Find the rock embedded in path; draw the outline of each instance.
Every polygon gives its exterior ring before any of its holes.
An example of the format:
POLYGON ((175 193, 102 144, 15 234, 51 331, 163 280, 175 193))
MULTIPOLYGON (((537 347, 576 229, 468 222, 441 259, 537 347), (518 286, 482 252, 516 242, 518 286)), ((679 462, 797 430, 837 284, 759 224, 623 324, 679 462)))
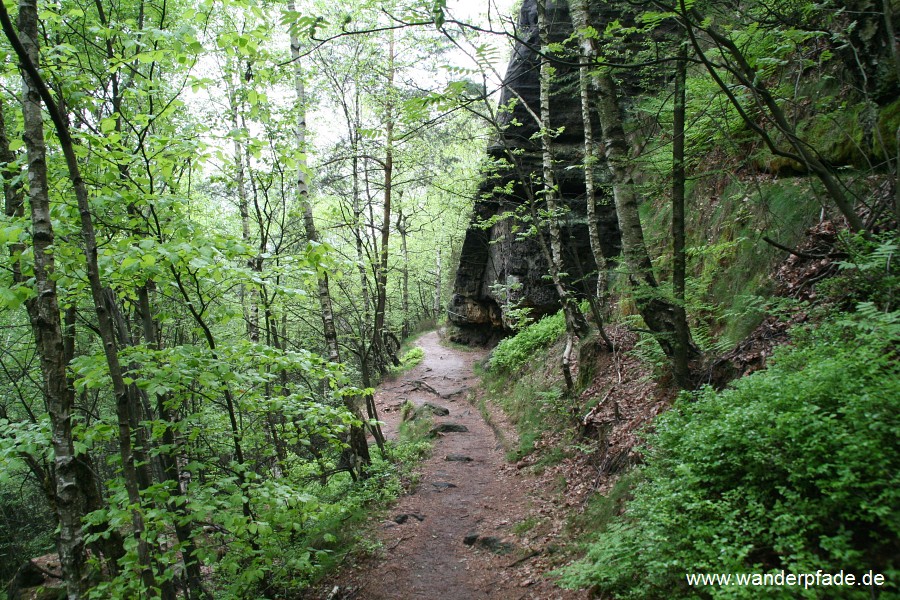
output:
POLYGON ((499 538, 492 536, 479 536, 478 534, 470 533, 465 536, 463 540, 464 545, 476 547, 493 553, 499 555, 505 555, 510 553, 516 548, 511 544, 503 541, 499 538))
POLYGON ((400 514, 394 517, 393 521, 399 525, 406 523, 409 519, 411 517, 419 521, 420 522, 424 521, 424 516, 418 514, 412 513, 406 514, 400 514))
POLYGON ((498 555, 503 555, 510 554, 515 549, 512 543, 504 542, 499 538, 491 536, 486 536, 484 537, 479 537, 475 544, 475 546, 491 552, 498 555))
POLYGON ((472 462, 473 460, 472 458, 464 455, 458 454, 450 454, 445 457, 445 461, 458 462, 472 462))
POLYGON ((449 415, 450 411, 446 408, 429 402, 425 402, 421 407, 421 409, 429 411, 436 416, 445 416, 449 415))
POLYGON ((429 433, 432 437, 442 433, 461 432, 469 432, 468 428, 464 425, 453 423, 441 423, 432 428, 429 433))
POLYGON ((458 487, 456 485, 448 482, 433 482, 431 485, 438 489, 443 489, 454 488, 458 487))
POLYGON ((423 390, 437 396, 441 395, 436 389, 423 380, 419 379, 410 381, 407 385, 411 386, 416 390, 423 390))

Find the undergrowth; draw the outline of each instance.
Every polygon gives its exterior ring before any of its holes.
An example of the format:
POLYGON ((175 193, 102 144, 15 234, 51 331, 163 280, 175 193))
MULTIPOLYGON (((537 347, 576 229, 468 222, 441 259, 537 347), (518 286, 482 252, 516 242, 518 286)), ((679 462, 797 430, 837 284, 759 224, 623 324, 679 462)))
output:
MULTIPOLYGON (((684 395, 673 409, 656 420, 655 433, 647 438, 647 462, 626 513, 591 544, 586 557, 562 571, 563 582, 574 587, 590 586, 619 598, 759 597, 760 589, 751 587, 691 588, 686 585, 685 573, 835 572, 844 569, 861 574, 871 569, 897 584, 900 528, 895 507, 900 506, 900 490, 893 479, 900 466, 896 434, 900 427, 900 369, 896 360, 896 345, 900 338, 900 312, 883 313, 871 304, 855 314, 840 313, 818 328, 795 331, 795 347, 779 349, 768 369, 746 377, 720 393, 707 388, 694 396, 684 395)), ((820 590, 766 588, 766 597, 820 597, 820 590)), ((861 590, 829 588, 830 597, 860 597, 861 590)))
MULTIPOLYGON (((491 402, 501 407, 516 427, 519 437, 518 447, 506 453, 509 461, 517 460, 534 452, 537 441, 548 431, 564 427, 569 410, 557 370, 553 368, 532 368, 536 365, 556 364, 547 357, 558 351, 553 346, 565 332, 564 316, 561 311, 526 326, 515 335, 501 341, 492 353, 488 361, 488 370, 481 375, 487 394, 484 401, 491 402)), ((543 466, 561 458, 552 456, 543 461, 543 466)))
MULTIPOLYGON (((270 570, 267 577, 269 592, 281 597, 303 597, 303 590, 341 564, 348 553, 377 550, 364 524, 402 494, 415 466, 429 453, 432 445, 426 435, 430 420, 421 420, 426 427, 401 428, 397 441, 388 441, 388 460, 374 451, 367 479, 353 481, 344 473, 330 478, 326 484, 309 483, 307 492, 296 496, 297 503, 293 506, 275 505, 260 508, 259 519, 274 526, 269 535, 259 538, 266 543, 259 552, 269 557, 270 570), (282 531, 291 532, 286 535, 275 535, 282 531), (292 526, 285 526, 282 522, 293 522, 292 526)), ((241 569, 240 564, 219 566, 216 579, 221 583, 217 588, 227 597, 233 597, 233 585, 247 575, 238 570, 229 575, 231 567, 241 569)))
POLYGON ((399 365, 391 366, 388 371, 388 375, 391 377, 396 377, 410 370, 419 364, 424 359, 424 351, 419 347, 412 347, 401 356, 399 365))
POLYGON ((508 372, 514 371, 527 363, 534 358, 535 352, 546 348, 556 341, 565 331, 565 322, 563 313, 560 311, 553 315, 546 316, 539 321, 525 327, 514 336, 502 340, 493 351, 489 362, 490 368, 508 372))

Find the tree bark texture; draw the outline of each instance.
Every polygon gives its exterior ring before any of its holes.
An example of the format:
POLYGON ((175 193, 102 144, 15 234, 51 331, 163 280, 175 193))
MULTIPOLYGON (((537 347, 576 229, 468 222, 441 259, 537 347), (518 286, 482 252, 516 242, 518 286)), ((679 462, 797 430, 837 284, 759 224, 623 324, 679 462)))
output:
POLYGON ((612 75, 607 70, 594 73, 594 85, 598 91, 597 104, 605 146, 606 161, 609 168, 621 238, 623 254, 634 291, 634 299, 640 313, 649 329, 653 331, 658 342, 669 359, 674 356, 675 341, 674 305, 661 296, 652 268, 652 264, 645 243, 639 215, 639 200, 631 174, 627 142, 624 131, 618 94, 612 75))
POLYGON ((108 370, 113 386, 119 430, 119 445, 125 486, 131 506, 133 534, 136 542, 143 583, 147 589, 156 589, 155 577, 152 570, 149 549, 143 534, 145 528, 142 511, 138 479, 131 437, 131 420, 132 406, 119 361, 114 324, 109 309, 99 271, 97 245, 87 189, 81 174, 68 124, 34 63, 39 57, 36 5, 32 0, 21 0, 19 16, 22 39, 15 35, 4 9, 2 16, 6 16, 3 25, 18 57, 21 65, 30 80, 29 87, 35 90, 48 111, 55 127, 75 195, 81 222, 81 230, 84 246, 86 272, 108 370))
POLYGON ((410 317, 409 296, 409 259, 407 238, 408 230, 408 216, 404 215, 401 211, 398 215, 397 228, 401 238, 402 283, 402 297, 401 301, 403 320, 401 338, 405 339, 410 333, 411 321, 410 317))
POLYGON ((442 274, 441 251, 440 245, 437 249, 435 269, 436 269, 434 286, 433 305, 432 310, 433 314, 433 318, 437 319, 440 314, 442 305, 442 274))
POLYGON ((538 0, 537 5, 538 27, 542 50, 540 60, 540 117, 539 122, 542 151, 542 194, 547 206, 547 221, 550 244, 550 254, 548 262, 551 277, 562 305, 569 334, 584 336, 589 328, 585 319, 562 277, 563 266, 562 257, 562 242, 559 221, 560 208, 557 202, 558 193, 553 172, 552 135, 550 128, 550 86, 553 75, 553 68, 547 55, 549 51, 549 34, 546 21, 546 0, 538 0))
POLYGON ((688 362, 689 354, 690 334, 687 319, 685 301, 686 258, 685 251, 685 146, 686 88, 687 54, 684 46, 679 49, 678 61, 676 63, 673 118, 672 215, 673 262, 673 277, 675 341, 673 361, 673 376, 681 388, 691 388, 688 362))
MULTIPOLYGON (((45 144, 40 92, 33 73, 23 66, 23 131, 28 167, 28 194, 32 232, 35 295, 25 302, 40 359, 44 396, 51 424, 51 441, 54 453, 53 463, 55 507, 59 521, 57 547, 69 600, 79 599, 87 588, 82 520, 86 509, 86 499, 83 492, 86 482, 80 481, 72 430, 73 391, 68 384, 65 346, 54 274, 54 232, 51 220, 45 144)), ((35 67, 39 64, 38 27, 37 9, 35 0, 22 0, 19 4, 19 34, 15 33, 5 6, 0 6, 4 32, 11 43, 19 42, 20 63, 28 62, 35 67)), ((17 200, 7 198, 7 208, 16 211, 17 200)))
POLYGON ((380 259, 378 265, 376 283, 377 292, 372 346, 375 350, 375 358, 382 371, 386 371, 388 361, 399 364, 385 342, 385 322, 387 303, 387 287, 389 248, 393 193, 394 147, 394 94, 395 48, 393 34, 391 34, 388 53, 388 59, 385 113, 384 119, 385 127, 385 144, 383 166, 384 172, 380 259))
POLYGON ((591 304, 600 337, 608 347, 612 349, 612 344, 605 332, 603 314, 608 303, 607 292, 607 276, 608 262, 603 253, 599 231, 596 201, 595 169, 597 161, 591 110, 589 66, 596 56, 596 49, 592 39, 585 34, 589 24, 588 0, 576 0, 570 8, 576 32, 579 38, 582 63, 579 68, 579 87, 584 135, 584 176, 589 240, 597 271, 597 279, 595 299, 591 304))
MULTIPOLYGON (((317 269, 317 289, 324 335, 329 361, 339 364, 341 360, 327 273, 321 269, 317 269)), ((293 29, 290 41, 297 108, 300 112, 294 138, 302 154, 306 148, 306 97, 300 58, 300 41, 293 29)), ((364 427, 355 424, 350 427, 348 445, 352 456, 348 457, 349 467, 356 473, 364 474, 366 468, 371 462, 364 427)), ((307 238, 311 244, 319 244, 319 239, 309 197, 309 188, 307 180, 305 158, 297 171, 296 188, 298 197, 303 207, 304 222, 307 238)), ((364 421, 360 400, 354 396, 345 396, 343 402, 346 408, 360 421, 364 421)), ((292 0, 287 6, 290 11, 296 10, 292 0)))

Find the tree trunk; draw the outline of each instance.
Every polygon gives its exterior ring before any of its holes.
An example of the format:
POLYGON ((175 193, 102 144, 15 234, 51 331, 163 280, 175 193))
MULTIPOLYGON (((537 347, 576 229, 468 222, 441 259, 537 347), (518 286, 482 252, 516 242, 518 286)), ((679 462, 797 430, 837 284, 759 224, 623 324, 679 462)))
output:
POLYGON ((567 343, 561 359, 561 368, 569 394, 574 393, 574 388, 571 367, 575 336, 583 337, 589 330, 589 326, 562 278, 563 267, 561 234, 559 222, 560 208, 557 204, 557 190, 553 171, 552 138, 550 116, 550 86, 554 70, 548 58, 549 48, 549 33, 546 21, 546 0, 538 0, 537 7, 538 26, 541 47, 539 87, 540 101, 540 117, 539 122, 542 151, 542 194, 548 210, 547 222, 550 242, 549 271, 564 311, 567 333, 567 343))
POLYGON ((401 336, 402 339, 406 339, 410 334, 411 323, 409 305, 409 260, 407 240, 408 228, 407 229, 408 216, 403 215, 401 211, 398 216, 397 225, 398 232, 401 236, 402 292, 402 310, 403 322, 401 336))
MULTIPOLYGON (((167 503, 170 511, 175 515, 174 526, 177 538, 183 546, 182 552, 186 578, 185 592, 188 600, 211 597, 203 586, 200 560, 197 556, 197 548, 194 542, 194 523, 181 486, 181 475, 177 460, 179 444, 173 431, 174 419, 167 405, 168 397, 158 394, 156 400, 158 416, 165 424, 162 434, 162 442, 166 449, 159 454, 163 475, 170 487, 170 496, 167 503)), ((148 347, 155 350, 163 348, 151 307, 149 283, 138 288, 138 309, 140 314, 143 338, 148 347)))
MULTIPOLYGON (((645 243, 639 216, 639 203, 629 166, 628 147, 623 127, 618 95, 615 83, 608 69, 594 73, 594 83, 599 93, 597 105, 604 138, 607 163, 610 173, 625 262, 628 268, 636 305, 647 326, 651 330, 667 357, 673 359, 675 344, 675 307, 660 294, 652 269, 652 264, 645 243)), ((697 352, 693 345, 689 344, 692 353, 697 352)))
MULTIPOLYGON (((201 582, 199 561, 196 557, 196 548, 192 540, 193 528, 187 506, 176 499, 183 495, 178 474, 175 439, 172 429, 172 420, 164 398, 157 396, 157 409, 159 417, 166 425, 162 436, 165 449, 158 452, 155 460, 150 457, 150 435, 141 422, 152 415, 148 394, 133 383, 128 386, 129 399, 132 409, 132 429, 136 434, 138 444, 135 450, 140 490, 146 489, 152 484, 151 463, 158 467, 159 481, 170 480, 172 486, 171 495, 167 501, 168 507, 176 517, 174 526, 178 539, 184 546, 182 554, 187 580, 185 588, 187 597, 193 599, 204 593, 201 582)), ((150 303, 150 291, 154 285, 151 279, 137 286, 138 310, 143 338, 150 348, 160 349, 161 344, 157 336, 150 303)), ((113 291, 107 287, 110 310, 117 322, 120 343, 124 346, 140 343, 139 335, 129 336, 128 326, 113 291)), ((115 117, 115 131, 123 135, 122 118, 122 101, 124 92, 117 72, 110 75, 112 113, 115 117)), ((176 595, 174 581, 165 577, 161 585, 162 598, 173 599, 176 595)), ((102 3, 98 1, 95 5, 101 23, 105 26, 110 25, 102 3)), ((127 210, 130 217, 137 219, 145 217, 134 203, 129 203, 127 210)), ((118 168, 121 180, 126 183, 130 178, 127 164, 119 163, 118 168)), ((111 39, 106 40, 107 61, 114 62, 116 58, 111 39)), ((157 562, 156 567, 162 575, 166 567, 157 562)), ((140 365, 131 365, 131 372, 140 372, 140 365)), ((142 235, 147 235, 147 231, 140 231, 142 235)), ((135 73, 139 66, 134 63, 135 73)), ((118 536, 116 531, 111 537, 118 536)))
MULTIPOLYGON (((317 268, 317 279, 318 295, 324 336, 330 362, 340 363, 340 354, 327 273, 317 268)), ((296 33, 292 30, 290 43, 297 107, 300 113, 295 133, 296 142, 301 152, 305 152, 306 144, 306 98, 299 53, 300 43, 296 33)), ((355 474, 365 475, 366 469, 371 463, 364 427, 355 424, 350 427, 348 444, 349 448, 348 465, 355 474)), ((304 161, 297 170, 296 188, 298 197, 303 207, 304 221, 307 238, 311 244, 317 244, 319 240, 313 216, 304 161)), ((359 397, 344 396, 344 405, 357 419, 364 421, 359 397)), ((295 10, 295 4, 291 0, 288 4, 288 10, 295 10)))
MULTIPOLYGON (((36 294, 25 303, 36 344, 43 381, 43 390, 51 427, 51 441, 54 453, 53 472, 55 479, 54 502, 59 522, 57 546, 69 600, 79 599, 87 588, 82 520, 87 505, 83 490, 86 482, 80 480, 72 431, 71 414, 74 403, 74 393, 68 384, 62 326, 54 273, 54 232, 51 218, 41 100, 37 85, 28 70, 23 67, 23 132, 28 164, 28 191, 34 261, 34 283, 36 294)), ((25 56, 20 58, 20 62, 27 60, 36 65, 39 59, 36 3, 32 0, 21 0, 19 8, 20 47, 25 56)), ((0 9, 4 32, 11 43, 19 42, 4 4, 0 9)), ((7 185, 7 210, 21 214, 21 203, 7 185)))
MULTIPOLYGON (((242 443, 243 433, 238 423, 237 412, 238 408, 231 387, 226 384, 222 391, 231 432, 232 445, 234 450, 234 459, 238 466, 236 475, 242 494, 242 514, 248 523, 254 518, 250 502, 250 492, 242 443)), ((201 330, 213 361, 218 362, 219 358, 215 337, 205 319, 192 300, 189 291, 189 287, 199 287, 186 285, 182 275, 173 264, 169 266, 170 270, 178 290, 184 301, 186 306, 194 321, 201 330)), ((252 550, 260 550, 254 534, 249 541, 252 550)))
MULTIPOLYGON (((249 204, 246 181, 246 170, 249 166, 249 160, 245 160, 245 154, 243 146, 237 136, 232 137, 235 170, 235 184, 238 200, 238 207, 241 224, 242 241, 250 245, 250 229, 249 204)), ((247 285, 241 285, 240 294, 243 306, 248 335, 251 342, 259 343, 259 312, 257 298, 258 294, 255 288, 247 289, 247 285)), ((228 95, 231 125, 234 131, 238 131, 241 125, 238 114, 240 109, 238 102, 237 91, 232 80, 232 69, 228 68, 225 77, 226 91, 228 95)), ((255 270, 257 261, 255 258, 248 260, 248 267, 255 270)))
MULTIPOLYGON (((360 203, 359 162, 359 134, 355 122, 351 127, 350 133, 352 140, 352 200, 353 204, 352 208, 354 219, 354 233, 356 250, 357 266, 360 278, 361 293, 363 298, 364 322, 368 327, 371 317, 371 304, 365 264, 365 255, 363 245, 362 216, 363 212, 360 203)), ((358 123, 359 115, 359 94, 356 90, 356 117, 358 123)))
POLYGON ((607 259, 603 254, 599 231, 596 203, 595 168, 597 161, 594 140, 589 89, 590 78, 589 67, 596 55, 596 49, 591 38, 585 34, 589 23, 588 0, 577 0, 577 5, 571 7, 573 22, 579 38, 581 51, 581 64, 579 68, 579 89, 581 101, 582 119, 584 130, 584 172, 589 238, 591 248, 597 270, 597 278, 595 299, 590 302, 600 337, 609 349, 614 348, 605 331, 603 315, 608 304, 607 291, 607 259))
POLYGON ((690 374, 688 364, 690 336, 686 313, 685 296, 686 263, 685 248, 685 148, 686 86, 687 50, 682 44, 676 64, 673 119, 673 168, 672 226, 673 248, 673 276, 675 342, 673 361, 673 373, 676 383, 686 390, 691 387, 690 374))
POLYGON ((557 203, 558 193, 553 172, 552 135, 550 128, 550 85, 554 70, 547 55, 549 51, 549 34, 546 22, 545 0, 538 0, 537 5, 538 25, 542 51, 540 59, 540 134, 542 149, 542 193, 549 215, 547 220, 550 243, 549 269, 551 277, 561 302, 569 332, 582 337, 590 329, 562 277, 563 267, 561 234, 559 220, 560 208, 557 203))
MULTIPOLYGON (((893 10, 891 0, 882 0, 883 17, 890 47, 891 55, 894 65, 894 75, 896 78, 896 84, 900 86, 900 48, 898 48, 898 42, 893 23, 893 10)), ((894 198, 894 220, 900 224, 900 127, 898 127, 894 133, 895 155, 893 158, 895 197, 894 198)), ((886 154, 890 145, 886 143, 886 154)))
POLYGON ((383 163, 384 172, 383 205, 380 258, 377 271, 377 294, 372 346, 375 350, 376 360, 381 370, 385 372, 388 359, 398 365, 396 357, 392 356, 384 341, 387 297, 387 282, 392 201, 394 129, 394 101, 392 97, 394 80, 394 41, 392 33, 388 52, 387 91, 388 95, 385 108, 385 155, 383 163))
POLYGON ((433 318, 437 319, 439 317, 442 305, 442 280, 441 249, 440 245, 437 250, 436 259, 436 271, 434 287, 433 310, 433 318))
POLYGON ((110 378, 112 382, 119 428, 119 448, 122 459, 123 478, 130 503, 134 538, 136 542, 143 583, 147 589, 156 589, 155 577, 152 570, 148 544, 143 537, 144 525, 137 473, 131 439, 131 407, 118 356, 113 322, 106 302, 104 288, 99 274, 97 245, 86 185, 81 175, 72 139, 65 119, 35 65, 39 56, 36 6, 32 0, 21 0, 19 18, 22 39, 15 35, 7 14, 3 26, 30 81, 29 87, 36 90, 47 109, 55 126, 75 194, 80 217, 85 256, 86 272, 110 378))

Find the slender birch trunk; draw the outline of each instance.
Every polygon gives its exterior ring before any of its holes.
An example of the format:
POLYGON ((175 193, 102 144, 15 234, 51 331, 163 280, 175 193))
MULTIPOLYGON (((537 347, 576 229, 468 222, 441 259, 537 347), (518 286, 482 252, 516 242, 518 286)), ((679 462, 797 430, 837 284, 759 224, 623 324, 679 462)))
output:
POLYGON ((373 339, 377 363, 382 371, 386 370, 388 360, 398 365, 397 359, 388 349, 384 338, 387 301, 387 289, 389 246, 392 206, 392 196, 394 149, 394 101, 393 96, 395 47, 393 34, 391 34, 388 53, 388 61, 385 114, 385 151, 383 163, 384 174, 383 195, 383 210, 381 232, 381 246, 376 281, 377 293, 373 339))
POLYGON ((574 352, 574 340, 576 336, 583 337, 589 330, 589 326, 562 278, 563 265, 561 232, 559 222, 560 208, 557 203, 558 192, 553 171, 552 134, 550 127, 550 85, 555 70, 549 60, 549 32, 546 20, 546 0, 538 0, 537 5, 538 28, 541 48, 539 85, 540 103, 540 117, 539 122, 542 151, 542 192, 549 214, 547 220, 551 254, 548 266, 553 283, 561 302, 565 317, 567 333, 567 343, 561 359, 562 371, 570 394, 574 389, 574 385, 571 370, 574 352))
POLYGON ((401 303, 403 319, 402 332, 401 338, 405 339, 410 333, 409 288, 409 259, 407 239, 408 229, 407 221, 409 217, 400 212, 398 216, 397 225, 397 229, 401 239, 401 256, 402 294, 401 303))
MULTIPOLYGON (((340 364, 340 354, 327 273, 320 269, 317 272, 318 295, 323 329, 329 361, 340 364)), ((295 129, 295 139, 302 156, 306 146, 306 97, 300 58, 300 43, 296 33, 292 30, 290 42, 296 100, 299 113, 298 125, 295 129)), ((347 458, 354 477, 358 474, 363 475, 371 461, 364 427, 352 424, 349 434, 349 446, 350 454, 347 458)), ((305 157, 297 171, 296 187, 298 196, 303 208, 305 230, 310 243, 317 244, 319 239, 314 220, 309 194, 305 157)), ((359 397, 344 396, 345 407, 359 420, 364 420, 359 397)), ((295 3, 291 0, 288 4, 288 10, 295 11, 295 3)))
MULTIPOLYGON (((54 501, 59 523, 57 546, 69 600, 79 599, 87 588, 82 520, 86 509, 86 500, 82 491, 85 482, 79 480, 72 428, 71 415, 74 403, 74 394, 67 381, 63 330, 54 275, 55 263, 53 251, 55 236, 51 220, 41 99, 35 82, 23 67, 23 137, 25 144, 28 169, 28 190, 34 261, 34 283, 36 294, 24 303, 30 319, 41 368, 44 396, 50 420, 53 451, 54 501)), ((19 24, 21 43, 27 58, 35 65, 39 64, 36 4, 25 0, 19 6, 19 24)), ((7 184, 5 188, 7 215, 23 214, 23 202, 7 184)), ((5 35, 11 40, 17 38, 4 5, 0 7, 5 35)), ((14 265, 14 276, 22 277, 17 260, 14 265)), ((12 156, 11 151, 6 158, 8 170, 12 156)))
POLYGON ((558 196, 553 169, 552 142, 552 135, 550 127, 550 88, 554 70, 547 56, 549 49, 549 33, 546 21, 546 0, 539 0, 537 4, 538 12, 538 25, 542 51, 540 61, 540 115, 539 122, 542 151, 542 193, 548 209, 548 226, 551 252, 549 267, 551 277, 562 304, 568 326, 574 335, 584 335, 589 329, 584 317, 571 294, 561 275, 563 271, 562 242, 559 220, 560 208, 557 202, 558 196))
POLYGON ((589 240, 597 271, 597 278, 595 299, 591 304, 600 337, 609 348, 614 347, 605 332, 603 315, 608 303, 607 282, 608 260, 604 255, 600 239, 596 202, 595 168, 598 161, 595 148, 589 88, 590 80, 589 67, 596 55, 596 49, 591 38, 585 34, 589 24, 588 0, 578 0, 570 7, 573 21, 580 44, 581 54, 581 64, 579 68, 579 86, 584 134, 584 174, 589 240))
POLYGON ((436 271, 434 287, 433 310, 433 316, 435 319, 439 316, 441 308, 442 290, 442 275, 441 252, 441 247, 439 246, 437 250, 436 259, 436 271))
POLYGON ((687 53, 683 45, 679 50, 678 59, 676 63, 673 120, 673 151, 672 226, 673 248, 673 276, 675 345, 673 360, 673 374, 676 381, 683 389, 691 387, 688 363, 690 338, 685 305, 685 289, 686 267, 685 244, 685 126, 686 110, 686 83, 687 53))
MULTIPOLYGON (((246 172, 250 162, 246 158, 245 149, 237 136, 233 136, 232 141, 233 158, 235 166, 235 184, 238 200, 238 209, 241 222, 242 241, 249 245, 251 241, 250 236, 250 227, 249 204, 246 180, 246 172)), ((255 343, 259 342, 259 311, 257 299, 258 295, 256 289, 242 285, 240 291, 244 312, 244 316, 247 326, 248 338, 255 343)), ((239 115, 240 106, 238 101, 237 90, 232 79, 232 68, 226 68, 225 83, 228 96, 231 126, 234 131, 238 131, 241 126, 239 115)), ((248 267, 256 270, 256 258, 248 260, 248 267)))

